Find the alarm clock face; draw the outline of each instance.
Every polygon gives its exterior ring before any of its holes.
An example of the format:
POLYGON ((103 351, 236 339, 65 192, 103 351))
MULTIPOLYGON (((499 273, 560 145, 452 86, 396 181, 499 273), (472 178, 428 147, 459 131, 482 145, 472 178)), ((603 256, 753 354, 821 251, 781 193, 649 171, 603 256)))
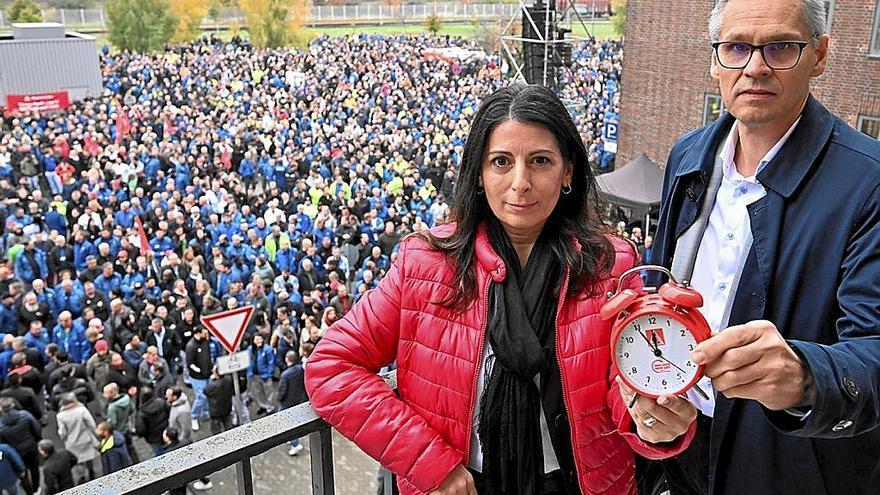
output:
POLYGON ((665 394, 678 394, 683 392, 696 381, 699 367, 691 359, 691 353, 697 345, 697 341, 693 333, 679 320, 669 315, 648 313, 629 322, 619 333, 615 347, 616 363, 623 379, 632 388, 643 395, 654 397, 665 394))

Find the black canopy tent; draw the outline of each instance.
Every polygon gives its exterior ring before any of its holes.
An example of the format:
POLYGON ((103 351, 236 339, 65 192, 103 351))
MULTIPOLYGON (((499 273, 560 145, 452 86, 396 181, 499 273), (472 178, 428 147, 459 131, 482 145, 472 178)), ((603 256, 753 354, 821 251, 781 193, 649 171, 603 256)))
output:
POLYGON ((597 176, 598 189, 603 197, 610 203, 630 212, 630 219, 645 218, 645 230, 650 229, 650 214, 658 208, 661 200, 663 180, 663 171, 649 158, 644 154, 640 154, 626 165, 612 172, 597 176))

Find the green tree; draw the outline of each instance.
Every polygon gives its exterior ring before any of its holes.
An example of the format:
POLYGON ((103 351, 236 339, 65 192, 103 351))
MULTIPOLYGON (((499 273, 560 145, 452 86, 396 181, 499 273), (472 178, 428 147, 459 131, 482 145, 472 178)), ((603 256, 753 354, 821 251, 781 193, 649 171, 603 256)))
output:
POLYGON ((7 12, 7 17, 11 22, 22 23, 27 23, 42 22, 42 17, 40 8, 33 0, 16 0, 9 8, 7 12))
POLYGON ((442 17, 436 12, 432 12, 426 17, 425 22, 425 26, 426 30, 436 36, 442 28, 442 17))
POLYGON ((106 3, 107 8, 109 39, 119 50, 129 50, 142 53, 163 48, 174 34, 178 24, 178 18, 171 13, 170 6, 170 0, 111 0, 106 3))
POLYGON ((620 36, 624 36, 626 24, 627 10, 627 0, 612 0, 611 2, 614 13, 611 19, 612 25, 616 33, 620 36))

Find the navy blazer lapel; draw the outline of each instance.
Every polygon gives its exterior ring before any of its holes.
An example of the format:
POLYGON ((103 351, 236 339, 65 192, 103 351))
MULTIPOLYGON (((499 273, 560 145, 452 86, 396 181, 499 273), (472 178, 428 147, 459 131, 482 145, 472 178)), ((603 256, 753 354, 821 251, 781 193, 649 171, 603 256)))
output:
POLYGON ((725 113, 717 121, 704 131, 697 141, 686 151, 676 169, 671 197, 686 198, 676 222, 673 243, 691 226, 696 219, 706 197, 706 190, 715 165, 716 156, 719 148, 722 144, 735 120, 729 113, 725 113))
POLYGON ((681 177, 696 172, 700 172, 705 175, 710 176, 714 167, 715 159, 719 148, 736 119, 729 113, 724 113, 717 121, 703 131, 698 139, 687 151, 682 158, 681 164, 676 167, 675 177, 681 177))

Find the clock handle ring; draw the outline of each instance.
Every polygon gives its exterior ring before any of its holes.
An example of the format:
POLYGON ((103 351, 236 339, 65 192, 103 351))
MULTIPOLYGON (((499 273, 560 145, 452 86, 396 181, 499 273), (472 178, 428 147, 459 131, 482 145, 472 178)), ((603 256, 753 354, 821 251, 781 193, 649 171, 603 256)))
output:
POLYGON ((687 287, 687 282, 682 283, 677 280, 670 270, 660 265, 642 265, 640 266, 634 267, 626 271, 619 276, 616 290, 612 293, 608 294, 609 299, 617 294, 621 292, 625 279, 631 275, 640 272, 644 270, 661 272, 668 276, 670 280, 676 285, 684 287, 687 287))

